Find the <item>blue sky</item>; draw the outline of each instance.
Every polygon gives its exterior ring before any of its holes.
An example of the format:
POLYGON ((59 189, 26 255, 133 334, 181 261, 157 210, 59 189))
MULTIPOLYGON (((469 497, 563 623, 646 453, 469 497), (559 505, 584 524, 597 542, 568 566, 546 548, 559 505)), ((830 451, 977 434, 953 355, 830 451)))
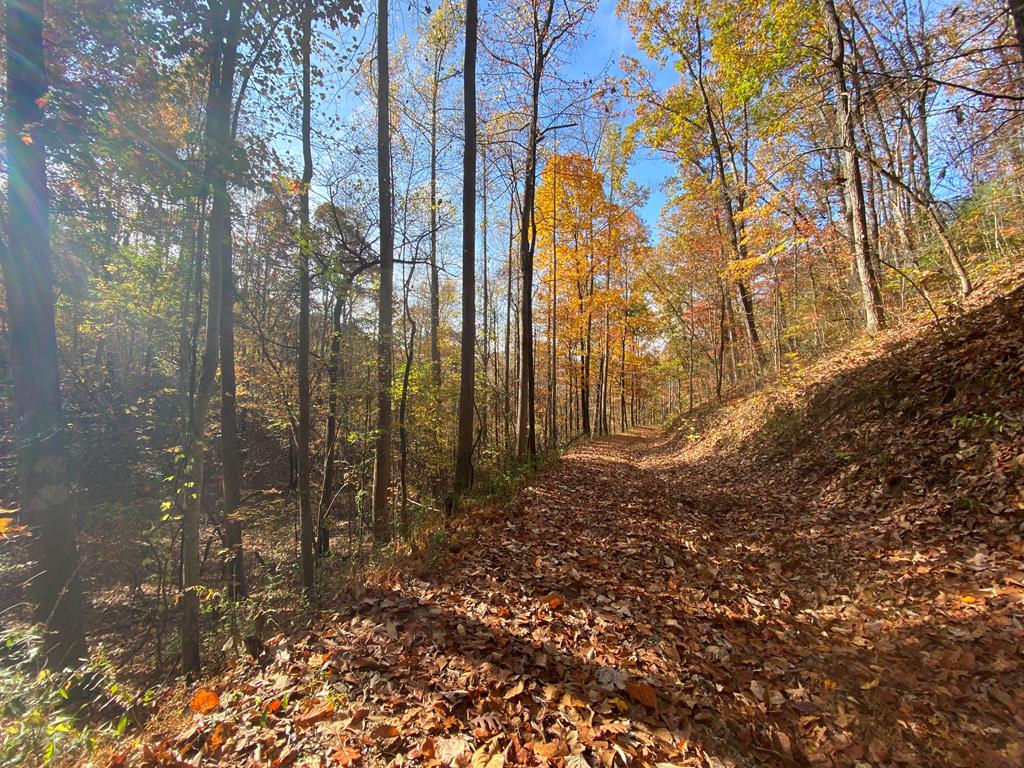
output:
MULTIPOLYGON (((619 60, 624 53, 645 60, 636 47, 626 23, 615 15, 616 0, 601 0, 587 27, 587 36, 572 53, 562 75, 567 78, 581 80, 605 75, 620 76, 619 60)), ((630 179, 650 189, 649 201, 639 212, 656 236, 658 217, 665 198, 660 185, 675 169, 667 162, 639 146, 631 164, 630 179)), ((362 111, 368 120, 372 118, 365 90, 357 94, 353 86, 357 79, 343 73, 341 80, 335 82, 327 104, 318 104, 319 118, 362 111)), ((402 35, 414 36, 417 26, 422 20, 423 6, 393 5, 390 23, 393 40, 402 35)), ((276 146, 298 166, 300 161, 298 135, 286 130, 277 139, 276 146)), ((354 36, 362 41, 364 46, 372 43, 373 14, 367 12, 354 36)), ((666 86, 675 81, 675 72, 670 68, 655 77, 658 86, 666 86)), ((329 70, 337 64, 331 55, 319 63, 329 70)), ((480 9, 482 20, 487 16, 489 4, 485 1, 480 9)), ((342 38, 351 38, 351 32, 342 38)))
MULTIPOLYGON (((621 74, 618 64, 623 53, 642 59, 647 59, 638 50, 629 31, 627 23, 617 17, 615 12, 616 0, 601 0, 596 12, 590 23, 588 37, 579 49, 579 55, 573 57, 568 74, 576 79, 594 75, 605 69, 613 76, 621 74)), ((630 168, 630 178, 650 189, 650 198, 640 213, 653 232, 657 232, 657 221, 662 206, 666 199, 660 188, 661 184, 674 170, 670 164, 663 159, 639 147, 630 168)), ((660 86, 672 83, 674 73, 670 70, 657 79, 660 86)))

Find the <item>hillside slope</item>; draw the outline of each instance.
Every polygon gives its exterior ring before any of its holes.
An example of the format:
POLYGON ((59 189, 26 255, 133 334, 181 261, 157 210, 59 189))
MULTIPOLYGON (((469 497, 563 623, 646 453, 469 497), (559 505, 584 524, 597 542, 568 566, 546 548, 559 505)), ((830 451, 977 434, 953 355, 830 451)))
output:
POLYGON ((717 545, 738 552, 743 567, 732 575, 714 574, 716 585, 735 590, 747 578, 764 581, 767 573, 793 602, 794 626, 815 627, 817 661, 837 703, 835 722, 847 721, 856 733, 848 754, 872 757, 871 763, 1017 765, 1024 763, 1024 699, 1019 684, 1024 668, 1024 397, 1024 291, 1017 276, 974 297, 964 312, 944 318, 942 330, 928 321, 850 346, 762 393, 682 419, 661 441, 647 468, 659 468, 693 509, 701 510, 717 545))

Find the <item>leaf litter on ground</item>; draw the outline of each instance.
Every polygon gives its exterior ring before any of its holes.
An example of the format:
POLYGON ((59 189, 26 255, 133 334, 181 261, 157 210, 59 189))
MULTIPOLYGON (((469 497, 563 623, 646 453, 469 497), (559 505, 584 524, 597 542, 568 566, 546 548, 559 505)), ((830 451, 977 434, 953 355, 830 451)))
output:
POLYGON ((923 325, 892 332, 874 343, 854 344, 784 383, 718 408, 696 413, 667 432, 641 432, 587 442, 533 480, 513 505, 481 525, 474 538, 430 577, 391 573, 346 595, 306 635, 272 637, 261 661, 243 661, 193 693, 185 722, 148 734, 139 750, 117 754, 123 765, 160 766, 416 765, 491 768, 518 765, 605 768, 621 765, 1019 766, 1024 763, 1024 542, 1024 334, 1024 289, 1003 294, 992 287, 941 333, 923 325))

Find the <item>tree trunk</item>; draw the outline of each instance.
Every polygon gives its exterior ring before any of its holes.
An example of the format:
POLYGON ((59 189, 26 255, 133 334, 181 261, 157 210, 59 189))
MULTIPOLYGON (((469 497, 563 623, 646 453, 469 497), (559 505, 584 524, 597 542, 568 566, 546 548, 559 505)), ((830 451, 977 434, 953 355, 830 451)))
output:
MULTIPOLYGON (((606 305, 604 315, 604 343, 599 365, 599 433, 606 435, 610 433, 609 392, 610 344, 610 310, 606 305)), ((608 259, 606 263, 606 279, 605 290, 610 296, 611 290, 611 251, 609 250, 608 259)))
POLYGON ((727 336, 726 319, 728 298, 725 285, 720 282, 720 307, 718 329, 718 349, 715 362, 716 370, 715 390, 716 394, 716 399, 721 403, 722 393, 722 385, 724 377, 725 357, 725 348, 727 336))
POLYGON ((864 187, 856 151, 853 108, 847 84, 845 50, 840 21, 833 0, 820 0, 828 35, 829 55, 835 100, 838 142, 842 152, 845 194, 850 211, 851 231, 855 262, 861 290, 866 326, 869 333, 874 333, 885 326, 885 320, 880 291, 869 253, 864 187))
POLYGON ((378 304, 377 392, 378 411, 372 504, 374 540, 379 544, 390 540, 390 508, 392 420, 391 390, 393 374, 393 305, 394 238, 392 214, 392 194, 390 170, 391 146, 389 96, 389 71, 388 0, 377 0, 377 170, 379 195, 380 269, 378 304))
POLYGON ((475 305, 476 169, 476 58, 477 36, 477 0, 466 0, 466 34, 464 68, 464 127, 465 135, 463 179, 462 288, 462 324, 460 390, 458 412, 457 451, 455 473, 455 489, 462 492, 472 484, 473 419, 474 413, 476 312, 475 305))
MULTIPOLYGON (((710 99, 704 86, 702 71, 698 78, 709 136, 712 146, 721 201, 726 220, 729 237, 735 259, 741 262, 747 260, 747 253, 734 210, 734 203, 726 175, 723 152, 710 99)), ((741 279, 736 282, 743 306, 744 325, 757 368, 764 367, 765 359, 756 324, 753 301, 745 281, 741 279)))
POLYGON ((405 349, 401 392, 399 402, 399 461, 400 491, 401 495, 399 524, 401 539, 410 540, 412 529, 408 506, 409 499, 407 478, 408 466, 408 449, 407 412, 410 377, 413 362, 416 339, 416 323, 409 310, 409 287, 415 271, 415 265, 409 273, 403 293, 403 319, 408 328, 408 337, 405 349))
POLYGON ((8 184, 7 245, 0 245, 0 260, 9 315, 10 356, 13 382, 21 515, 31 531, 32 551, 41 573, 31 581, 36 619, 46 627, 45 661, 52 669, 74 664, 87 655, 82 620, 82 596, 78 571, 77 526, 70 490, 65 425, 61 401, 55 321, 53 280, 49 242, 49 201, 47 185, 42 100, 48 88, 43 42, 43 0, 7 0, 6 11, 7 98, 6 137, 8 184))
POLYGON ((312 249, 310 224, 309 189, 313 175, 311 140, 311 43, 313 6, 311 0, 304 0, 300 46, 302 59, 302 106, 301 125, 303 160, 303 171, 300 195, 299 267, 298 387, 297 462, 298 470, 300 528, 300 552, 303 588, 307 599, 312 600, 315 595, 315 579, 314 524, 310 484, 311 469, 310 443, 311 421, 310 366, 310 258, 312 249))
POLYGON ((235 360, 234 343, 234 310, 233 245, 230 212, 225 221, 225 238, 223 254, 220 337, 221 395, 221 445, 224 545, 229 554, 229 581, 228 594, 231 599, 239 599, 247 595, 242 536, 242 523, 236 516, 241 494, 241 456, 237 417, 235 360))
POLYGON ((182 672, 191 677, 198 673, 200 665, 199 601, 198 589, 200 576, 199 541, 199 514, 202 507, 204 444, 209 405, 218 369, 225 233, 231 204, 227 189, 227 171, 231 156, 230 116, 241 16, 241 0, 230 0, 211 7, 210 44, 211 83, 207 113, 206 135, 208 174, 212 202, 208 230, 209 293, 206 328, 206 343, 199 369, 199 379, 192 405, 190 438, 186 453, 186 464, 189 480, 184 489, 182 509, 182 578, 181 623, 182 672))
POLYGON ((580 383, 581 397, 582 428, 584 436, 588 437, 592 434, 591 411, 591 378, 592 340, 592 307, 593 285, 593 267, 591 263, 588 289, 580 288, 579 297, 579 308, 582 315, 586 306, 587 319, 584 336, 581 340, 581 379, 580 383), (586 305, 584 303, 585 294, 587 299, 586 305))
POLYGON ((539 52, 535 61, 532 87, 531 110, 519 238, 519 253, 521 269, 520 320, 520 359, 517 455, 521 458, 534 455, 536 450, 534 403, 534 390, 535 384, 533 330, 533 233, 532 217, 535 198, 540 89, 540 81, 543 70, 543 58, 539 52))
POLYGON ((441 362, 439 346, 439 272, 437 260, 437 133, 440 66, 436 63, 433 76, 431 104, 430 153, 430 269, 429 284, 430 320, 430 353, 432 377, 436 387, 441 385, 441 362))
POLYGON ((345 297, 339 292, 335 299, 332 315, 332 326, 328 367, 328 382, 326 436, 323 483, 319 507, 320 546, 318 550, 321 555, 329 553, 325 545, 327 530, 326 521, 332 507, 338 450, 338 395, 341 358, 342 316, 345 297))
POLYGON ((687 413, 692 414, 694 407, 694 379, 695 357, 694 353, 695 321, 693 287, 692 282, 688 287, 688 308, 689 314, 688 331, 687 379, 688 377, 688 404, 687 413))
POLYGON ((626 307, 623 312, 623 321, 620 351, 619 398, 619 427, 620 431, 626 431, 627 427, 626 393, 626 339, 628 331, 628 312, 629 296, 627 287, 626 300, 626 307))
MULTIPOLYGON (((498 417, 494 393, 489 384, 491 356, 491 340, 494 333, 491 302, 488 251, 488 223, 487 184, 488 176, 486 152, 486 144, 480 144, 481 178, 481 196, 482 213, 481 224, 483 304, 482 308, 483 332, 483 341, 481 353, 482 378, 485 388, 484 406, 481 408, 482 420, 483 445, 487 445, 489 440, 496 440, 498 417), (493 425, 488 425, 491 404, 495 406, 493 425)), ((497 371, 495 367, 495 384, 497 377, 497 371)))
POLYGON ((558 448, 557 399, 558 357, 557 347, 558 335, 558 303, 557 298, 558 282, 557 223, 557 204, 558 194, 557 171, 557 154, 552 165, 552 225, 551 229, 552 245, 551 318, 550 380, 549 387, 550 392, 551 428, 550 435, 552 448, 558 448))
MULTIPOLYGON (((505 310, 503 403, 504 417, 504 435, 506 450, 511 451, 511 384, 510 380, 511 364, 512 316, 513 279, 514 229, 514 198, 510 191, 509 200, 509 241, 508 256, 506 264, 506 303, 505 310)), ((515 185, 514 177, 511 184, 515 185)))

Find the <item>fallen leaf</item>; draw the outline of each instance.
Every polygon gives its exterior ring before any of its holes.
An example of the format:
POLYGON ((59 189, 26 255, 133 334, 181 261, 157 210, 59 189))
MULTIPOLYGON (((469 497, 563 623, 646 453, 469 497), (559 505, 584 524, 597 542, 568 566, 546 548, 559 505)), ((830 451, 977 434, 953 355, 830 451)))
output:
POLYGON ((500 753, 494 754, 488 754, 487 747, 483 746, 475 751, 471 758, 471 762, 472 768, 503 768, 505 763, 504 755, 500 753))
POLYGON ((330 758, 332 762, 344 767, 358 763, 362 758, 362 754, 360 750, 353 746, 343 744, 339 746, 331 753, 330 758))
POLYGON ((627 685, 627 693, 634 701, 656 711, 658 706, 657 694, 654 688, 650 685, 644 682, 634 682, 627 685))
POLYGON ((265 716, 275 714, 281 710, 282 706, 282 702, 280 698, 275 698, 263 706, 261 714, 265 716))
POLYGON ((330 701, 326 701, 314 698, 308 701, 300 714, 296 716, 295 721, 296 726, 302 728, 310 726, 333 715, 335 711, 334 705, 330 701))
POLYGON ((286 768, 292 764, 297 759, 299 752, 297 748, 293 747, 287 747, 271 764, 272 768, 286 768))
POLYGON ((357 728, 362 721, 369 713, 369 709, 365 707, 361 707, 354 710, 346 723, 346 727, 351 728, 357 728))
POLYGON ((534 752, 537 756, 547 760, 551 760, 563 754, 563 744, 558 741, 547 742, 541 741, 533 743, 532 748, 534 752))
POLYGON ((212 755, 217 753, 223 746, 230 735, 232 728, 230 724, 222 722, 217 725, 206 741, 205 746, 207 753, 212 755))
POLYGON ((436 744, 436 757, 442 763, 454 766, 467 761, 472 753, 472 746, 467 740, 459 736, 453 736, 438 740, 436 744))
POLYGON ((401 734, 398 728, 392 724, 384 723, 380 723, 369 733, 374 740, 380 741, 395 738, 401 734))
POLYGON ((217 708, 220 704, 220 700, 217 693, 209 689, 201 688, 195 694, 192 698, 189 705, 192 710, 198 713, 204 714, 208 713, 217 708))

